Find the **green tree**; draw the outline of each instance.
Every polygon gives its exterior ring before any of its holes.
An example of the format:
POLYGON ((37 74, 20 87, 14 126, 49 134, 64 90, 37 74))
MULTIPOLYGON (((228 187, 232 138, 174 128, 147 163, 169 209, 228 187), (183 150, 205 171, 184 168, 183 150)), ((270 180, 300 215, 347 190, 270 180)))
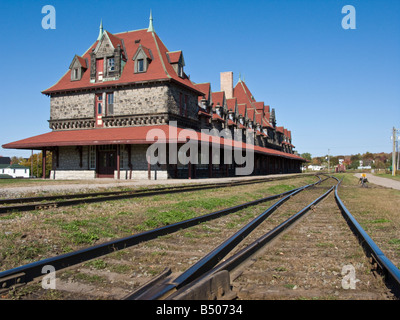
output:
POLYGON ((305 159, 311 161, 312 159, 312 157, 310 153, 302 153, 300 156, 305 159))
MULTIPOLYGON (((37 178, 41 178, 43 174, 42 163, 42 152, 39 153, 31 155, 28 159, 22 159, 22 161, 18 164, 20 164, 27 167, 31 169, 32 168, 31 176, 36 176, 37 178)), ((50 171, 52 168, 52 156, 51 152, 47 152, 46 157, 46 177, 49 177, 50 173, 50 171)))

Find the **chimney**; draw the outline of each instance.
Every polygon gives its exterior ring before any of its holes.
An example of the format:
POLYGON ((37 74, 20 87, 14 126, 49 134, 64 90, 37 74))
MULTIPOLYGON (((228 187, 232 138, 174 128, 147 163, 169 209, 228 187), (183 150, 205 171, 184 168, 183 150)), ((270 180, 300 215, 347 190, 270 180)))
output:
POLYGON ((227 99, 233 98, 233 72, 221 72, 220 75, 220 83, 221 91, 224 91, 225 93, 226 99, 227 99))

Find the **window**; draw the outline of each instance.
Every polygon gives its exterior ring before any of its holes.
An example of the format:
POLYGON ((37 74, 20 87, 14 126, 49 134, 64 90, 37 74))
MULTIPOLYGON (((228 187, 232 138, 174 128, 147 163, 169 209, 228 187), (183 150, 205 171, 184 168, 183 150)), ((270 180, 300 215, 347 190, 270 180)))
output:
POLYGON ((180 64, 178 64, 178 75, 181 77, 183 77, 183 66, 180 64))
POLYGON ((77 80, 79 76, 78 69, 76 68, 74 69, 73 70, 73 79, 76 80, 77 80))
POLYGON ((97 112, 100 116, 102 113, 102 94, 101 94, 97 96, 98 103, 97 104, 97 112))
POLYGON ((109 58, 108 61, 108 71, 114 71, 115 69, 115 59, 113 58, 109 58))
POLYGON ((96 146, 89 146, 89 168, 91 169, 95 169, 96 167, 96 146))
POLYGON ((71 71, 71 81, 80 80, 81 74, 81 73, 79 69, 80 68, 73 68, 71 71))
POLYGON ((107 114, 109 115, 113 115, 114 113, 114 94, 113 92, 111 93, 107 93, 107 114))
POLYGON ((138 66, 137 71, 140 72, 144 72, 144 59, 139 59, 137 63, 138 63, 138 66))

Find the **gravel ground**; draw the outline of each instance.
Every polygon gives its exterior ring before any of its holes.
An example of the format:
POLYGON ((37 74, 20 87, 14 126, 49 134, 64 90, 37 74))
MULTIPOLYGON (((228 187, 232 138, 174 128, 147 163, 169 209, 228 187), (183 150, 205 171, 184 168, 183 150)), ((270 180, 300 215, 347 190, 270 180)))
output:
POLYGON ((0 198, 4 198, 21 197, 29 194, 52 193, 68 193, 81 192, 105 188, 126 187, 132 188, 147 187, 165 185, 195 184, 220 183, 232 181, 257 179, 262 178, 270 178, 286 176, 295 176, 299 174, 282 174, 278 175, 254 176, 221 178, 199 179, 179 179, 157 180, 132 180, 128 181, 124 180, 106 179, 98 179, 90 181, 86 180, 80 182, 68 183, 61 182, 58 184, 54 184, 54 180, 52 184, 31 185, 27 184, 26 186, 14 186, 0 187, 0 198))

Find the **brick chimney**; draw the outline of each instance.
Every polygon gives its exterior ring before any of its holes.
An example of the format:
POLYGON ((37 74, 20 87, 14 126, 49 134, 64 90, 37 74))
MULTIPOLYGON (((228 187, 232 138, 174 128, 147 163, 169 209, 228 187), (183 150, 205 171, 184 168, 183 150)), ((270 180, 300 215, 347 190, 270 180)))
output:
POLYGON ((233 72, 221 72, 220 75, 220 83, 221 91, 224 91, 225 93, 226 99, 227 99, 233 98, 233 72))

